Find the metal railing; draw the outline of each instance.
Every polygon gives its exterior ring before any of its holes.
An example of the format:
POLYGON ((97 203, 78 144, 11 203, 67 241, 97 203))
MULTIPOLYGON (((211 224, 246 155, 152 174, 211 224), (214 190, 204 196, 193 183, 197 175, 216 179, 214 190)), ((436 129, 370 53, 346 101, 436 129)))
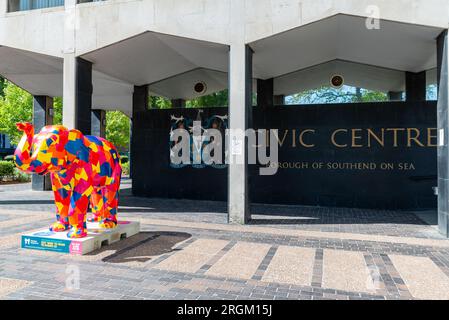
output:
POLYGON ((8 12, 26 11, 29 10, 47 8, 53 7, 64 6, 64 0, 8 0, 8 12))

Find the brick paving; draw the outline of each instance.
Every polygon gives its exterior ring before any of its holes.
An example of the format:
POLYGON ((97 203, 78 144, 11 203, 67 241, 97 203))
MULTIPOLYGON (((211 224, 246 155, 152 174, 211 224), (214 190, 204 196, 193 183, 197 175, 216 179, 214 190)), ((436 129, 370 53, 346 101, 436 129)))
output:
POLYGON ((443 239, 433 226, 428 225, 411 212, 271 206, 253 205, 254 219, 251 225, 246 227, 227 225, 226 204, 222 203, 179 200, 174 201, 130 197, 128 180, 124 182, 119 216, 128 219, 141 221, 141 234, 103 248, 85 256, 73 256, 55 253, 19 249, 20 233, 46 227, 52 219, 53 206, 50 192, 29 192, 29 185, 0 186, 0 299, 260 299, 302 299, 306 300, 325 299, 388 299, 447 298, 445 293, 439 294, 449 282, 449 241, 443 239), (408 271, 400 261, 425 261, 415 274, 408 271), (426 273, 431 269, 439 283, 425 282, 426 273), (297 271, 290 261, 296 261, 304 267, 297 271), (74 280, 79 273, 79 283, 74 280), (235 273, 228 270, 237 267, 235 273))

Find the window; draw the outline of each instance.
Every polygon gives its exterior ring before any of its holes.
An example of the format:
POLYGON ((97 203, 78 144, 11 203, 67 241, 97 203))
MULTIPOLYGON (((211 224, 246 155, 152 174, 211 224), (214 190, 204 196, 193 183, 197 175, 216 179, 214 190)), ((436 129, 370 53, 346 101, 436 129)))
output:
POLYGON ((64 0, 9 0, 8 3, 8 12, 24 11, 36 9, 48 8, 53 7, 64 6, 64 0))

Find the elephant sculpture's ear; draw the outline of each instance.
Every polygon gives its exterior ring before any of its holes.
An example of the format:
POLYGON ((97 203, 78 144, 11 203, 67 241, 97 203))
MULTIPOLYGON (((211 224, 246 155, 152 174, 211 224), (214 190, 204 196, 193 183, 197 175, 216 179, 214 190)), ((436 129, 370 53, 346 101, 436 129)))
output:
POLYGON ((89 149, 84 143, 84 135, 78 130, 74 129, 67 132, 67 143, 65 144, 65 148, 70 158, 74 158, 85 162, 89 162, 89 149))

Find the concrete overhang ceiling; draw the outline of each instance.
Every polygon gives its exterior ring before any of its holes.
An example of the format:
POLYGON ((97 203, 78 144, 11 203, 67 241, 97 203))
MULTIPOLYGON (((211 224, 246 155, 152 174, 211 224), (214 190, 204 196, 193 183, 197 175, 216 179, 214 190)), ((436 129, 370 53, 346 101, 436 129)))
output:
MULTIPOLYGON (((0 75, 32 94, 35 95, 45 95, 53 97, 61 97, 63 94, 63 59, 3 46, 0 46, 0 75)), ((93 85, 94 89, 92 109, 120 110, 130 115, 132 104, 132 100, 133 86, 124 82, 94 70, 93 73, 93 85)))
MULTIPOLYGON (((227 72, 217 71, 203 68, 199 68, 158 82, 149 85, 150 94, 161 96, 171 99, 180 99, 189 100, 221 91, 228 88, 228 76, 227 72), (200 82, 204 83, 206 87, 206 90, 200 93, 195 91, 195 84, 200 83, 200 82)), ((253 83, 253 91, 257 91, 257 82, 254 78, 253 83)))
POLYGON ((199 68, 149 85, 149 90, 152 95, 157 95, 172 99, 181 99, 188 100, 213 93, 228 88, 228 80, 227 73, 203 68, 199 68), (206 85, 206 90, 203 92, 195 92, 195 84, 200 83, 201 82, 206 85))
POLYGON ((7 47, 1 45, 0 50, 0 74, 5 78, 14 83, 34 95, 38 95, 61 96, 63 85, 63 59, 59 58, 7 47))
POLYGON ((279 95, 288 95, 308 90, 330 85, 331 78, 335 75, 339 75, 343 77, 345 86, 346 85, 384 92, 393 91, 405 91, 405 72, 382 68, 361 64, 338 60, 328 62, 284 75, 274 79, 274 94, 279 95))
POLYGON ((201 68, 211 69, 216 71, 227 72, 228 66, 228 56, 229 48, 225 45, 195 40, 151 32, 147 32, 84 55, 81 57, 92 62, 95 70, 121 80, 125 82, 140 85, 155 83, 171 77, 201 68))
POLYGON ((380 20, 380 30, 370 30, 366 28, 366 18, 344 15, 337 15, 332 17, 275 35, 249 44, 254 51, 253 64, 254 76, 261 79, 277 77, 335 60, 340 60, 401 71, 419 72, 431 69, 436 67, 436 38, 444 29, 380 20))
POLYGON ((92 109, 112 110, 113 111, 118 110, 131 117, 132 109, 132 97, 134 89, 134 86, 97 71, 94 69, 92 74, 93 80, 93 90, 94 92, 92 98, 92 109))

